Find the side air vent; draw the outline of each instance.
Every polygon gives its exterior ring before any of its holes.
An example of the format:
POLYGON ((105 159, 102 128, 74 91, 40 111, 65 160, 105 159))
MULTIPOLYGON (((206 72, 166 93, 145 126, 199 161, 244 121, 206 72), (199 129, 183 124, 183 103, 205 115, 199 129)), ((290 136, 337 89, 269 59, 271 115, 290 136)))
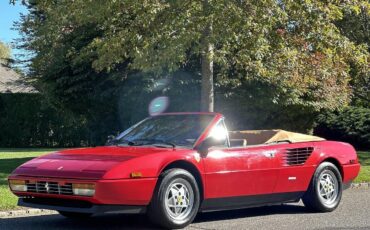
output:
POLYGON ((284 162, 285 160, 285 165, 289 166, 294 165, 303 165, 306 161, 313 151, 314 148, 312 147, 305 147, 303 148, 296 148, 286 149, 286 151, 283 157, 284 162))

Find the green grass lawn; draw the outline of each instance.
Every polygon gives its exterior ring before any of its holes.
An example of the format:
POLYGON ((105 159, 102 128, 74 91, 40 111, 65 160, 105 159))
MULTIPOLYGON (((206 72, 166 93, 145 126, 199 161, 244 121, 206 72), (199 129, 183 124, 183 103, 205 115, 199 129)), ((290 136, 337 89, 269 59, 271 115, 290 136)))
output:
POLYGON ((17 198, 10 191, 8 186, 7 179, 8 175, 18 166, 27 161, 35 157, 51 152, 56 150, 48 149, 0 149, 0 210, 13 209, 17 208, 16 201, 17 203, 17 198))
POLYGON ((359 160, 361 164, 361 169, 358 177, 356 178, 354 182, 370 182, 370 151, 359 151, 358 154, 359 160))
MULTIPOLYGON (((8 187, 7 181, 7 177, 16 167, 29 160, 37 156, 38 156, 58 150, 56 149, 0 149, 0 210, 7 210, 14 209, 18 208, 16 204, 17 199, 10 191, 8 187)), ((359 176, 356 178, 355 182, 370 182, 370 151, 359 151, 358 154, 360 162, 362 166, 359 176)))

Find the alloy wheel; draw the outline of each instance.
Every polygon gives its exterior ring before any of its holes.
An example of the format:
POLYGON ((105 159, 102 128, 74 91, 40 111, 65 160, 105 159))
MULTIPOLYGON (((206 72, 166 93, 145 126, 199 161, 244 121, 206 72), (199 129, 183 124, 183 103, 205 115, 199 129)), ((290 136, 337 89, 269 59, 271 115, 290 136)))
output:
POLYGON ((167 212, 169 216, 175 220, 179 221, 183 220, 188 217, 192 210, 194 203, 194 195, 193 190, 191 186, 184 183, 182 183, 176 182, 169 185, 166 191, 165 196, 165 207, 167 212))
POLYGON ((332 171, 326 170, 321 173, 321 174, 318 181, 318 189, 320 197, 320 198, 325 204, 330 206, 330 205, 334 204, 338 195, 339 190, 338 181, 335 175, 332 171))

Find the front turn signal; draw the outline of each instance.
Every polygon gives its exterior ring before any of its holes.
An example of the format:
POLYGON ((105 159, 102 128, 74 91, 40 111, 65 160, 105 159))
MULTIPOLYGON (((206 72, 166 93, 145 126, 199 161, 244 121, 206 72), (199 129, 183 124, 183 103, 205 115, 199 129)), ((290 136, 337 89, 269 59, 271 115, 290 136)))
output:
POLYGON ((140 172, 131 172, 130 177, 133 178, 141 178, 142 177, 142 173, 140 172))

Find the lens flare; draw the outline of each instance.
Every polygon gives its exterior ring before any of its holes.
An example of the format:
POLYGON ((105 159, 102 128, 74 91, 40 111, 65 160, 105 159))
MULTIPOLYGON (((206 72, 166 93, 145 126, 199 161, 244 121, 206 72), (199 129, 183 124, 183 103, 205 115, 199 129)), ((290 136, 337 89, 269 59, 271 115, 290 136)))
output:
POLYGON ((220 140, 226 139, 227 135, 227 131, 224 127, 216 126, 211 130, 211 131, 209 136, 215 138, 215 139, 220 140))
POLYGON ((148 110, 149 110, 149 114, 152 116, 155 116, 160 114, 164 112, 167 108, 169 104, 169 98, 164 96, 162 96, 154 99, 150 102, 148 110))
POLYGON ((170 82, 169 79, 163 78, 165 79, 160 79, 154 82, 153 87, 152 86, 153 91, 160 91, 164 89, 168 86, 170 82))

